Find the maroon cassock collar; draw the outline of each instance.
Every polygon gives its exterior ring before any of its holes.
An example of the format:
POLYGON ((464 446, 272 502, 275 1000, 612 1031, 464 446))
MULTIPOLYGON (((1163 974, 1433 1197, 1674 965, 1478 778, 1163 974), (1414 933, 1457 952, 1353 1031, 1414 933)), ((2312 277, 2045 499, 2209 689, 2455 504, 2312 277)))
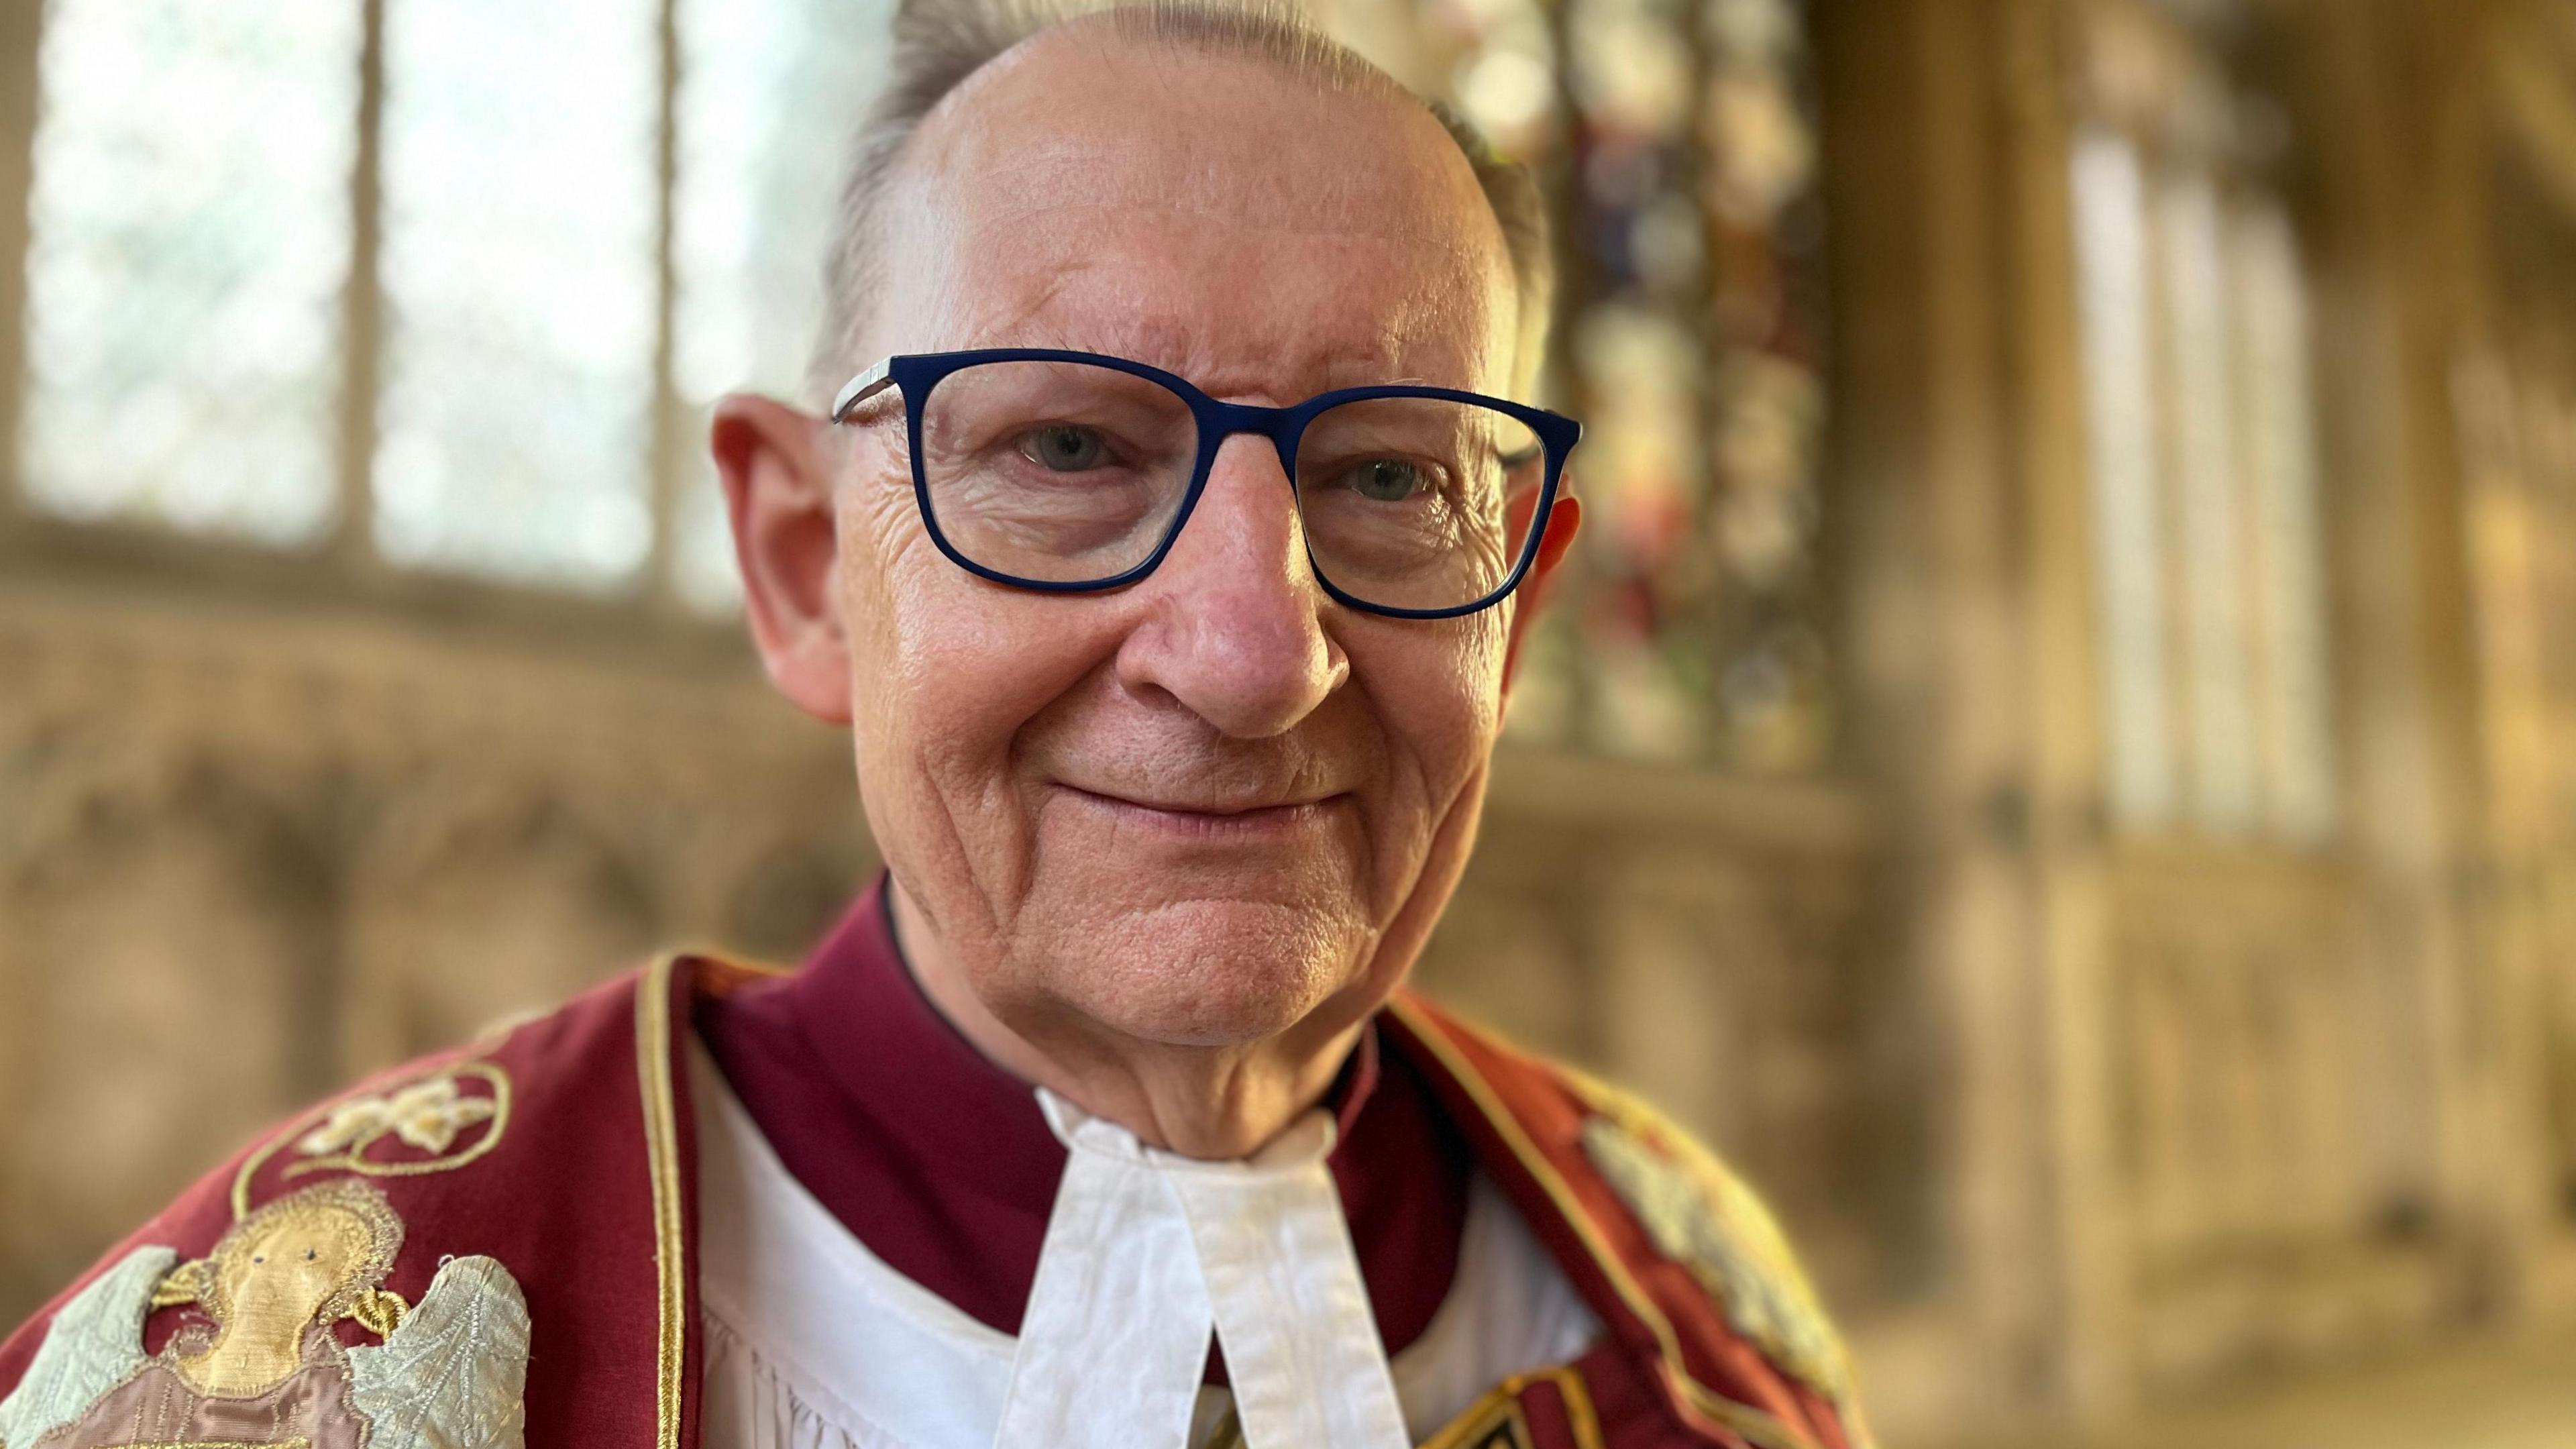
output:
MULTIPOLYGON (((695 1015, 700 1034, 734 1091, 793 1176, 856 1237, 891 1267, 991 1328, 1017 1335, 1067 1152, 1047 1126, 1031 1085, 986 1058, 938 1012, 918 986, 895 941, 883 874, 798 972, 701 1000, 695 1015)), ((1398 1054, 1381 1055, 1373 1021, 1327 1095, 1342 1130, 1330 1159, 1382 1340, 1391 1354, 1417 1340, 1446 1296, 1455 1272, 1466 1213, 1472 1150, 1437 1106, 1429 1084, 1398 1054)))

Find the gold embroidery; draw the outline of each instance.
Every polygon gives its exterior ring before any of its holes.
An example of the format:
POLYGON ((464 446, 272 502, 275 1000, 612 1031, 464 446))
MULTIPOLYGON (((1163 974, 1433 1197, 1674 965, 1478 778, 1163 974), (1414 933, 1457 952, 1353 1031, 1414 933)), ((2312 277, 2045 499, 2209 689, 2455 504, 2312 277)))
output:
POLYGON ((403 1299, 389 1290, 377 1289, 359 1296, 348 1315, 379 1338, 389 1338, 400 1325, 408 1309, 403 1299))
POLYGON ((678 1449, 681 1413, 681 1364, 683 1348, 683 1280, 680 1166, 678 1162, 676 1105, 672 1070, 669 1001, 676 957, 666 955, 654 961, 638 984, 636 1036, 654 1214, 659 1323, 657 1362, 657 1449, 678 1449))
POLYGON ((110 1446, 110 1449, 311 1449, 310 1438, 298 1436, 290 1439, 260 1443, 249 1441, 161 1441, 110 1446))
POLYGON ((272 1203, 233 1226, 218 1242, 199 1278, 197 1301, 217 1326, 216 1338, 201 1351, 175 1360, 182 1378, 199 1391, 217 1397, 250 1397, 272 1388, 301 1368, 307 1331, 352 1315, 379 1287, 402 1243, 403 1227, 379 1192, 361 1183, 343 1181, 308 1188, 272 1203))
POLYGON ((290 1178, 317 1171, 340 1170, 371 1177, 411 1176, 452 1171, 472 1163, 498 1146, 507 1129, 513 1100, 510 1075, 495 1062, 475 1061, 443 1067, 378 1094, 346 1099, 298 1119, 247 1157, 235 1176, 232 1199, 236 1219, 247 1216, 254 1174, 291 1141, 303 1159, 287 1165, 282 1175, 290 1178), (432 1156, 416 1159, 386 1158, 371 1151, 387 1137, 432 1156), (461 1088, 469 1079, 487 1084, 489 1096, 467 1096, 461 1088), (458 1138, 476 1127, 481 1129, 466 1146, 455 1148, 458 1138))
POLYGON ((1516 1384, 1508 1383, 1489 1392, 1425 1443, 1419 1449, 1531 1449, 1528 1425, 1516 1391, 1516 1384))
POLYGON ((316 1427, 349 1423, 372 1449, 431 1449, 518 1444, 523 1436, 525 1374, 531 1331, 523 1293, 502 1264, 482 1255, 444 1259, 416 1307, 380 1286, 406 1236, 404 1227, 376 1186, 347 1178, 293 1192, 235 1223, 204 1258, 182 1266, 171 1247, 137 1247, 57 1311, 19 1385, 0 1401, 0 1435, 13 1444, 48 1442, 67 1425, 84 1444, 123 1432, 116 1449, 308 1449, 316 1427), (141 1353, 144 1327, 155 1302, 195 1302, 209 1322, 188 1328, 156 1361, 141 1353), (249 1416, 278 1437, 254 1443, 166 1437, 251 1430, 240 1405, 310 1374, 321 1375, 320 1395, 296 1393, 249 1416), (385 1342, 341 1348, 326 1330, 347 1316, 384 1335, 385 1342), (140 1382, 147 1365, 178 1379, 140 1382), (345 1392, 336 1398, 327 1389, 335 1376, 345 1392))
POLYGON ((1544 1376, 1553 1377, 1558 1385, 1571 1431, 1579 1449, 1604 1449, 1605 1444, 1588 1387, 1579 1369, 1570 1365, 1545 1372, 1544 1376))
MULTIPOLYGON (((1573 1364, 1512 1376, 1487 1392, 1421 1444, 1416 1449, 1533 1449, 1522 1397, 1535 1383, 1550 1382, 1558 1387, 1576 1449, 1604 1449, 1596 1415, 1580 1372, 1573 1364)), ((1245 1449, 1238 1408, 1230 1404, 1197 1449, 1245 1449)))
POLYGON ((156 1287, 150 1301, 151 1307, 157 1309, 189 1305, 201 1302, 210 1290, 215 1264, 209 1259, 198 1259, 183 1264, 172 1270, 156 1287))
POLYGON ((1519 1162, 1542 1189, 1627 1308, 1655 1337, 1664 1372, 1685 1412, 1709 1427, 1731 1432, 1760 1449, 1816 1449, 1809 1437, 1772 1415, 1726 1398, 1689 1377, 1673 1327, 1616 1253, 1612 1251, 1560 1172, 1541 1154, 1523 1126, 1480 1073, 1438 1027, 1400 994, 1386 1008, 1435 1055, 1465 1090, 1519 1162))
POLYGON ((1540 1382, 1551 1382, 1558 1388, 1576 1449, 1604 1449, 1597 1418, 1580 1370, 1571 1364, 1509 1377, 1428 1439, 1418 1449, 1529 1449, 1532 1441, 1522 1400, 1528 1388, 1540 1382))
POLYGON ((298 1151, 311 1158, 358 1152, 390 1131, 413 1147, 436 1156, 447 1152, 462 1129, 493 1117, 497 1099, 463 1096, 454 1073, 443 1073, 384 1096, 368 1096, 346 1100, 334 1109, 326 1122, 299 1141, 298 1151))

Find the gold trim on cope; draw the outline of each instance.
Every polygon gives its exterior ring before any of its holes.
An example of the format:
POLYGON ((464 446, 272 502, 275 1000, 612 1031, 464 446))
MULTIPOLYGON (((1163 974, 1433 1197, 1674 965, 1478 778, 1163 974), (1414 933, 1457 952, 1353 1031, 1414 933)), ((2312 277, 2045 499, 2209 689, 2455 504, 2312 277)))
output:
POLYGON ((1568 1365, 1544 1373, 1557 1382, 1571 1431, 1580 1449, 1602 1449, 1605 1443, 1587 1386, 1578 1367, 1568 1365))
POLYGON ((672 1066, 669 998, 676 957, 667 954, 655 959, 638 981, 636 1040, 654 1218, 659 1321, 657 1348, 657 1449, 677 1449, 680 1436, 684 1318, 681 1179, 677 1143, 677 1117, 672 1066))
POLYGON ((1631 1313, 1647 1326, 1655 1338, 1674 1399, 1684 1413, 1742 1437, 1761 1449, 1819 1449, 1813 1440, 1773 1415, 1727 1398, 1691 1377, 1684 1366, 1678 1339, 1670 1323, 1606 1242, 1562 1175, 1540 1153, 1521 1124, 1478 1071, 1437 1026, 1400 995, 1385 1007, 1440 1059, 1556 1207, 1631 1313))
POLYGON ((1552 1382, 1558 1387, 1576 1449, 1605 1449, 1597 1418, 1580 1370, 1571 1364, 1512 1376, 1488 1392, 1422 1444, 1418 1449, 1535 1449, 1521 1400, 1528 1387, 1539 1382, 1552 1382), (1499 1430, 1507 1437, 1496 1438, 1499 1430))

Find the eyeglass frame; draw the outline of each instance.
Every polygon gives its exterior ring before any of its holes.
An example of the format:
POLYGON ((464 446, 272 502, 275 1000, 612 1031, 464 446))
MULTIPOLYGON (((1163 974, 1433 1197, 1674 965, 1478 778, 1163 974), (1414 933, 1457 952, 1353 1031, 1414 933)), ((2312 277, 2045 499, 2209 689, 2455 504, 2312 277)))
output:
POLYGON ((1045 593, 1097 593, 1126 587, 1150 575, 1167 556, 1204 492, 1217 453, 1228 439, 1247 432, 1269 438, 1296 499, 1296 450, 1306 427, 1325 411, 1348 403, 1391 398, 1417 398, 1490 408, 1530 428, 1544 451, 1545 473, 1527 537, 1508 577, 1486 595, 1462 606, 1415 609, 1369 603, 1334 584, 1315 555, 1299 504, 1300 535, 1314 576, 1328 596, 1347 607, 1395 619, 1459 618, 1495 606, 1517 589, 1536 560, 1560 486, 1563 468, 1583 429, 1578 420, 1547 410, 1469 391, 1407 384, 1385 384, 1330 390, 1284 408, 1217 401, 1177 374, 1129 359, 1082 351, 1020 347, 891 355, 853 377, 835 394, 828 422, 842 426, 859 405, 894 387, 905 404, 908 450, 917 505, 931 541, 952 563, 994 583, 1045 593), (1003 573, 968 558, 947 539, 930 499, 921 433, 926 401, 940 380, 975 366, 1007 362, 1054 362, 1100 366, 1159 384, 1190 408, 1200 440, 1191 481, 1164 535, 1145 559, 1114 576, 1096 581, 1033 580, 1003 573))

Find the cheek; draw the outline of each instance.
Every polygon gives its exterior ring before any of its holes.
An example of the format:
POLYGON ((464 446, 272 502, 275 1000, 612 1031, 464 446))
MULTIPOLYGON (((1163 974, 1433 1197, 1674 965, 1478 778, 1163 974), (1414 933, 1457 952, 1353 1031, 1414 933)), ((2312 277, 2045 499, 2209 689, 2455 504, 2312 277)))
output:
POLYGON ((892 507, 855 511, 842 531, 843 593, 852 659, 852 707, 863 770, 923 769, 944 778, 970 770, 987 782, 1024 724, 1088 673, 1114 645, 1084 639, 1081 622, 1091 613, 1077 602, 989 585, 949 561, 930 540, 914 514, 908 492, 892 507))
POLYGON ((1354 685, 1364 691, 1400 767, 1391 783, 1398 815, 1416 819, 1425 832, 1436 829, 1462 785, 1484 765, 1499 729, 1504 631, 1498 609, 1460 620, 1437 623, 1371 619, 1347 632, 1343 643, 1351 662, 1354 685))

